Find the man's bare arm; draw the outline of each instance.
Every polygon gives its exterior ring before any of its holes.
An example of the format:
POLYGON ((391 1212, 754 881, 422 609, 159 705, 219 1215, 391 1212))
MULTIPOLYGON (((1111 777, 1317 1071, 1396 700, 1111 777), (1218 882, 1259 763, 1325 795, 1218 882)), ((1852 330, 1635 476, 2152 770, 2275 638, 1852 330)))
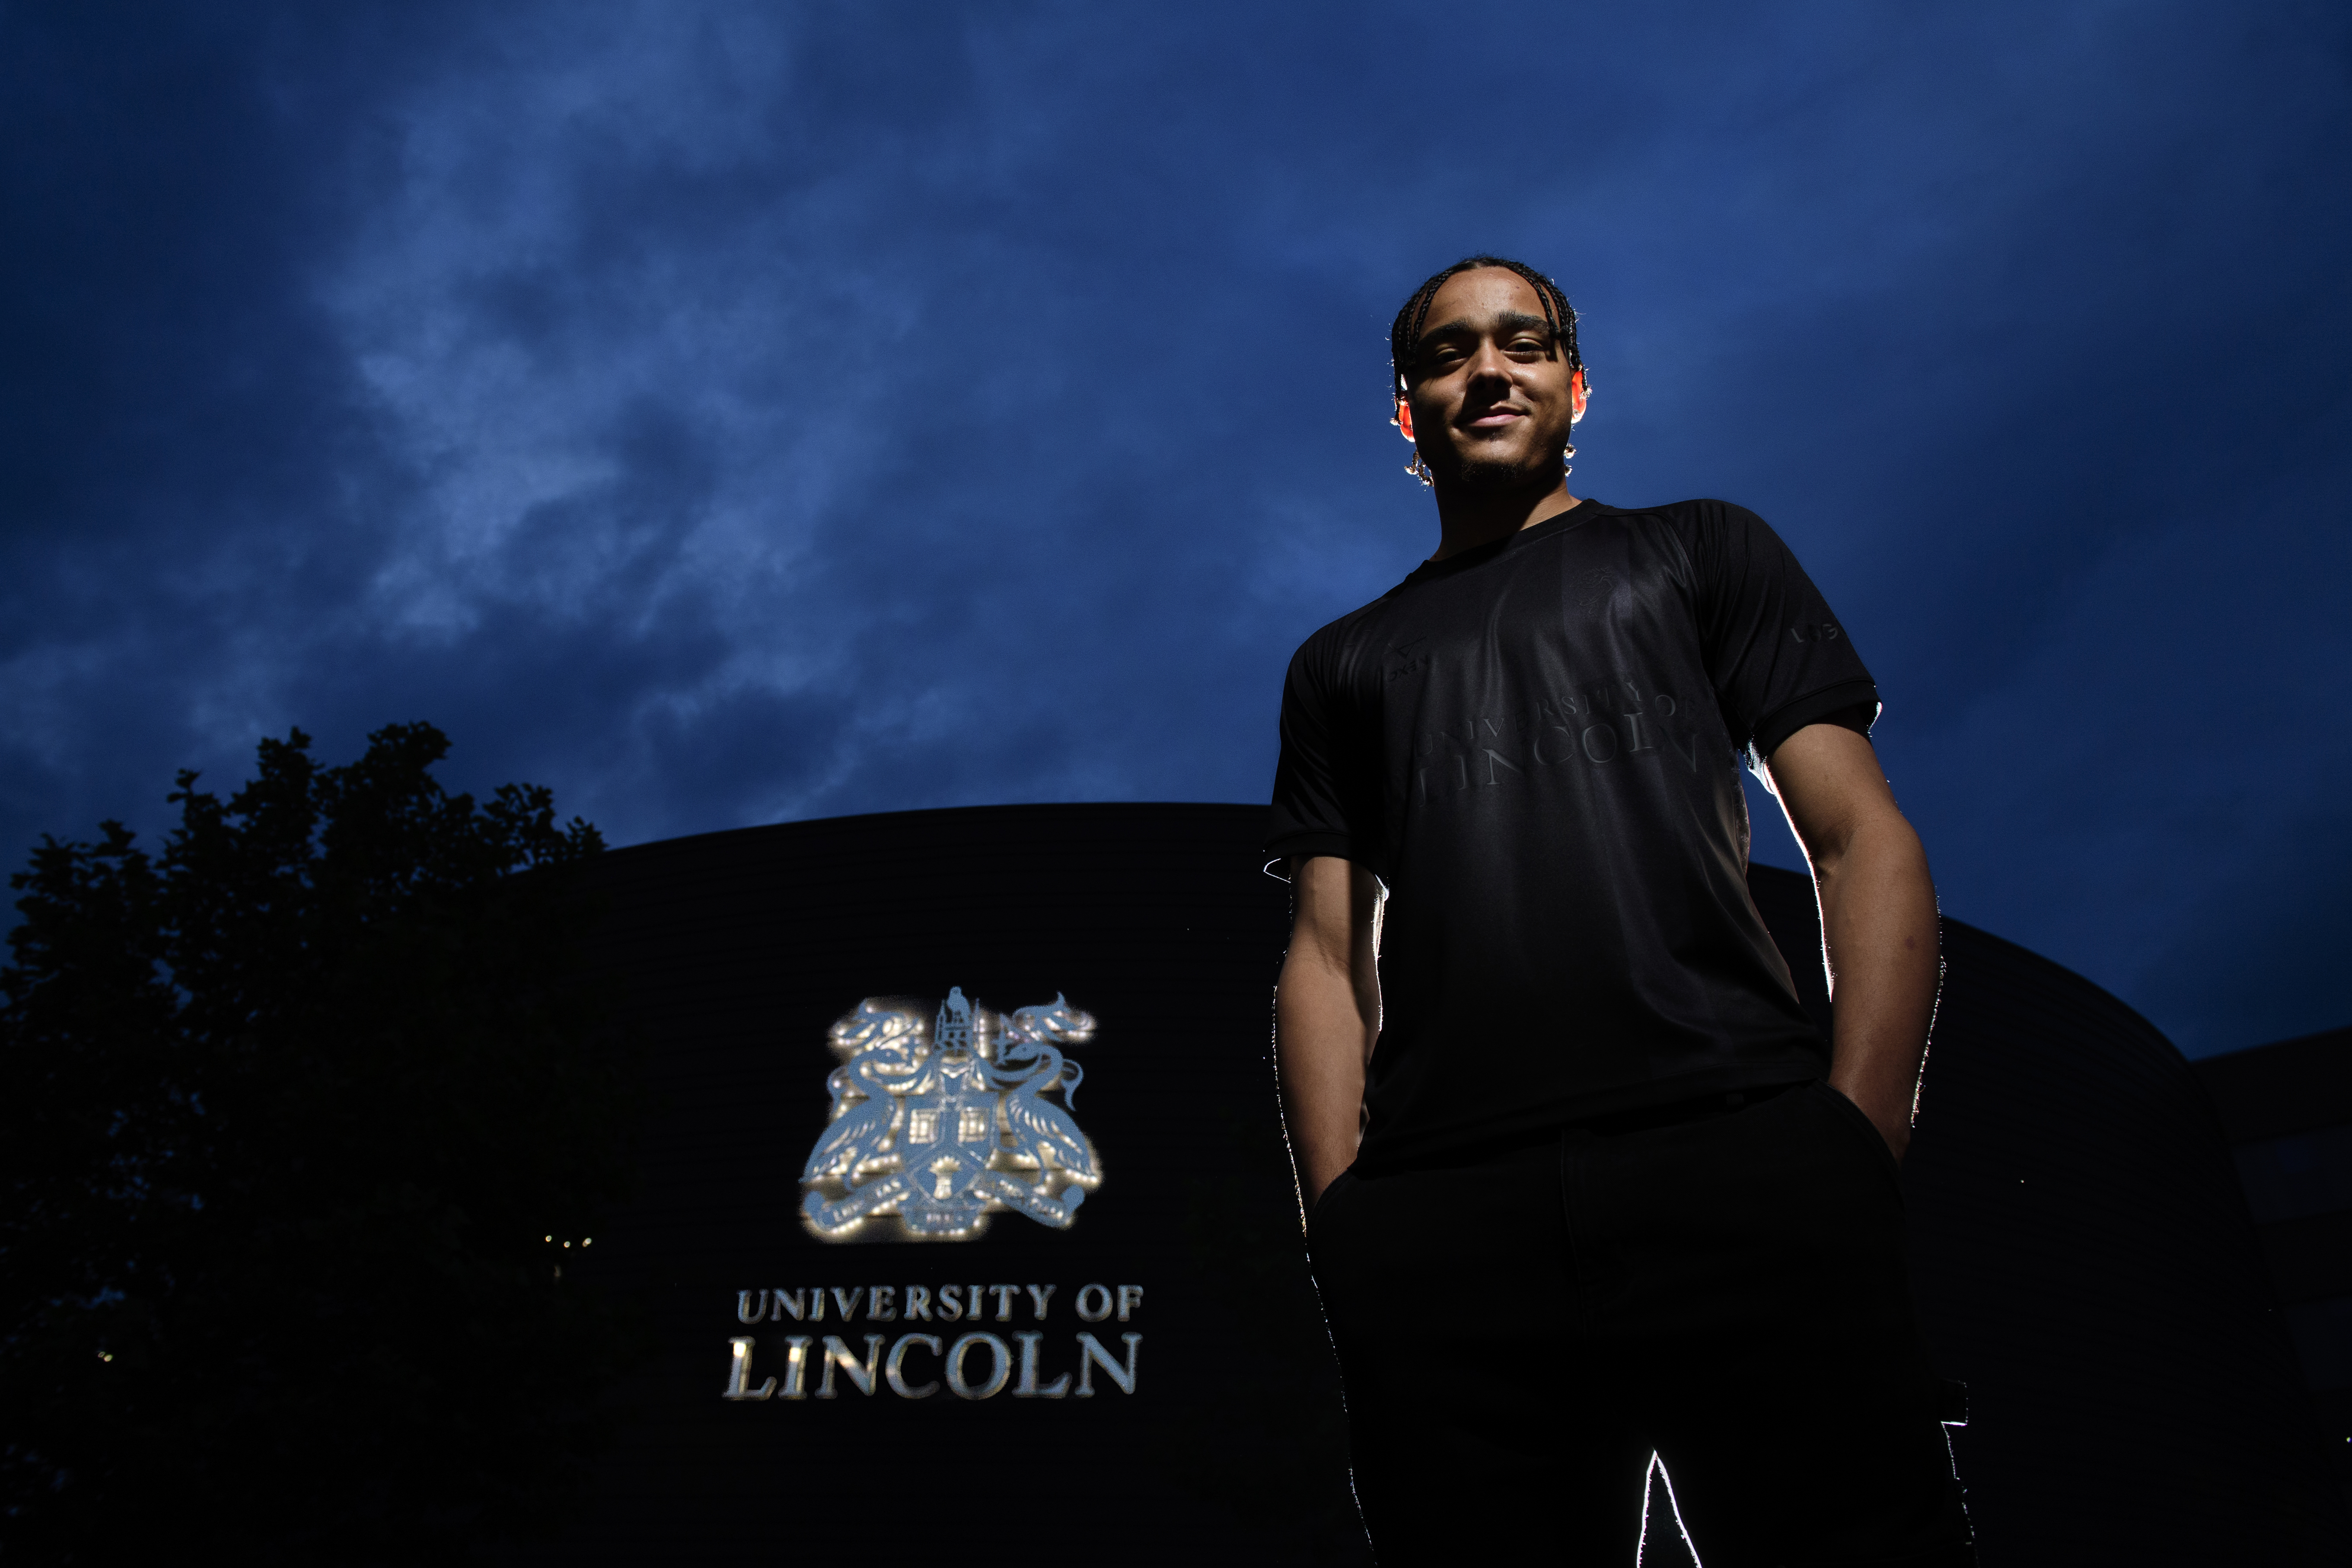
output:
POLYGON ((1380 1005, 1377 957, 1382 890, 1372 874, 1343 859, 1318 856, 1294 864, 1294 930, 1279 978, 1276 1003, 1276 1055, 1284 1112, 1300 1191, 1303 1217, 1335 1177, 1354 1161, 1360 1132, 1367 1064, 1379 1029, 1380 1005))
POLYGON ((1790 737, 1768 760, 1768 777, 1811 866, 1819 899, 1834 1016, 1831 1084, 1865 1110, 1899 1160, 1906 1151, 1940 978, 1939 923, 1925 849, 1895 805, 1870 742, 1849 728, 1815 723, 1790 737))

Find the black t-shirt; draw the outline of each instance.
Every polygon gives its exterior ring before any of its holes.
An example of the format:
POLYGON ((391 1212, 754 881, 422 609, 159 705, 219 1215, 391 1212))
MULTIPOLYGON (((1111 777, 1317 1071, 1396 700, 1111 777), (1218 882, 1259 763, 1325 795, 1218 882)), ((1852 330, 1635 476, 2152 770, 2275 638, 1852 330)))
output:
POLYGON ((1373 870, 1389 890, 1381 964, 1384 1023, 1370 1065, 1362 1168, 1469 1152, 1499 1138, 1608 1113, 1819 1076, 1827 1047, 1807 1018, 1745 883, 1750 837, 1737 752, 1767 756, 1800 727, 1826 720, 1866 731, 1879 709, 1873 679, 1787 546, 1751 511, 1713 500, 1628 510, 1589 500, 1507 539, 1420 568, 1391 592, 1312 635, 1295 655, 1286 679, 1269 854, 1341 857, 1373 870))

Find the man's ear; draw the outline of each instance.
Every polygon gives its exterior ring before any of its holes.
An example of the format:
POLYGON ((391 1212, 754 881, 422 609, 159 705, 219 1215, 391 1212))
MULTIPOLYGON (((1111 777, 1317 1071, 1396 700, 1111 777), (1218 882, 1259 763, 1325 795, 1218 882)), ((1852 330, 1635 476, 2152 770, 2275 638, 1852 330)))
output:
POLYGON ((1401 397, 1397 402, 1397 413, 1392 422, 1399 427, 1404 437, 1410 441, 1414 439, 1413 425, 1409 403, 1401 397))
POLYGON ((1583 370, 1580 367, 1571 376, 1571 423, 1580 419, 1585 414, 1589 399, 1589 394, 1583 370))

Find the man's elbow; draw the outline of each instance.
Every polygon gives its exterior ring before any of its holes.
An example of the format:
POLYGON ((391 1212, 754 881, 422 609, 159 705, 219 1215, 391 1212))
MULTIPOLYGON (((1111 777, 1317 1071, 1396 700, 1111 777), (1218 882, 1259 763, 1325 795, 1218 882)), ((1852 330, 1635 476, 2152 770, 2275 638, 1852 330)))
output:
POLYGON ((1924 878, 1927 874, 1924 845, 1907 820, 1890 804, 1883 808, 1862 813, 1838 823, 1807 845, 1809 863, 1817 880, 1826 886, 1837 883, 1846 874, 1862 867, 1875 874, 1913 872, 1924 878))
POLYGON ((1904 816, 1890 804, 1873 821, 1873 833, 1883 846, 1883 852, 1891 858, 1913 864, 1920 875, 1927 875, 1927 866, 1924 845, 1916 831, 1904 816))
POLYGON ((1843 868, 1851 875, 1867 867, 1861 874, 1873 883, 1915 884, 1932 891, 1932 882, 1924 845, 1915 829, 1898 812, 1889 809, 1874 817, 1853 836, 1843 858, 1843 868))

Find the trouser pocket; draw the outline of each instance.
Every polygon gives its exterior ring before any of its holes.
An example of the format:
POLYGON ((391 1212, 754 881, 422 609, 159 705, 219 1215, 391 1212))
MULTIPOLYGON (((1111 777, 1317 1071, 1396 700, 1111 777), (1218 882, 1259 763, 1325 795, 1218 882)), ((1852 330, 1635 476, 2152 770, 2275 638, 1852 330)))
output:
POLYGON ((1857 1141, 1873 1165, 1894 1184, 1899 1197, 1901 1190, 1900 1166, 1885 1137, 1869 1117, 1853 1100, 1823 1080, 1816 1080, 1808 1086, 1808 1093, 1818 1101, 1825 1101, 1832 1121, 1840 1125, 1849 1141, 1857 1141))
POLYGON ((1352 1165, 1336 1175, 1318 1197, 1307 1212, 1306 1221, 1307 1231, 1311 1238, 1319 1223, 1332 1208, 1335 1200, 1344 1188, 1352 1184, 1354 1180, 1354 1168, 1352 1165))

